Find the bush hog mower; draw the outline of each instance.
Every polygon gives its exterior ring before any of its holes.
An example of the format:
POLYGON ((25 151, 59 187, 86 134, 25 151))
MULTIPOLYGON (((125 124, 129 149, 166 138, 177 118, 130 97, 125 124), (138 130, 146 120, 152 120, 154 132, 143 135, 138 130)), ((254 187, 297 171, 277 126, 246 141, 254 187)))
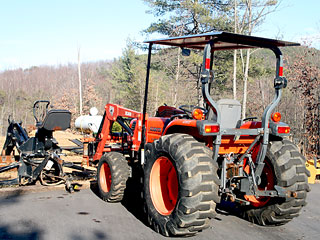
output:
POLYGON ((299 152, 298 148, 286 138, 290 132, 290 126, 280 121, 280 114, 273 111, 280 100, 283 88, 288 84, 283 74, 283 66, 282 53, 278 47, 295 46, 299 44, 289 42, 222 32, 214 32, 205 34, 170 38, 145 42, 149 45, 144 104, 142 113, 131 110, 115 104, 107 104, 101 125, 95 139, 85 142, 86 156, 92 161, 98 163, 97 178, 101 198, 110 202, 121 201, 126 187, 126 182, 136 164, 143 167, 143 196, 148 222, 158 232, 166 236, 184 236, 193 235, 209 226, 210 221, 215 215, 216 204, 223 200, 233 202, 243 217, 258 224, 271 226, 284 224, 298 216, 301 209, 306 203, 306 195, 309 190, 307 182, 308 174, 305 165, 305 159, 299 152), (241 106, 237 100, 223 99, 216 102, 210 97, 210 86, 214 84, 213 57, 215 51, 248 48, 267 48, 274 52, 276 59, 276 67, 274 83, 275 95, 273 100, 264 111, 261 121, 254 121, 255 118, 240 119, 241 106), (201 78, 202 90, 205 106, 184 105, 177 108, 166 106, 159 107, 155 117, 148 116, 146 112, 150 67, 152 48, 153 44, 180 47, 185 55, 190 53, 190 49, 204 50, 201 78), (110 144, 115 135, 111 130, 114 122, 118 122, 123 128, 119 144, 110 144), (132 120, 129 124, 128 118, 132 120))
POLYGON ((66 183, 67 191, 73 191, 77 184, 71 182, 75 179, 70 175, 63 174, 63 166, 73 168, 79 170, 84 171, 85 169, 70 162, 66 162, 61 159, 62 148, 59 147, 57 142, 53 137, 53 132, 59 130, 65 130, 70 127, 71 113, 66 110, 48 109, 50 102, 45 100, 35 101, 33 108, 33 112, 36 123, 37 130, 34 137, 29 137, 21 122, 20 123, 16 122, 9 117, 8 121, 9 123, 7 134, 0 159, 1 159, 0 172, 1 173, 14 169, 18 169, 18 178, 9 180, 0 181, 0 185, 12 185, 16 184, 23 185, 35 183, 39 179, 42 185, 50 186, 66 183), (18 151, 19 155, 15 156, 14 152, 15 148, 18 151), (2 167, 1 165, 7 165, 2 167), (4 164, 2 161, 4 159, 4 164))

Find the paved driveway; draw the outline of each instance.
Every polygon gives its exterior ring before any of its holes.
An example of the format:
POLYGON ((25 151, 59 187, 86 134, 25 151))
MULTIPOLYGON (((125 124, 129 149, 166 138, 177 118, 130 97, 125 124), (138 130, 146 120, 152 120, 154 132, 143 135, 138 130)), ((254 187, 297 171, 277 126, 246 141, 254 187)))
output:
MULTIPOLYGON (((59 190, 24 194, 18 191, 15 192, 9 196, 0 196, 0 239, 43 239, 47 240, 52 239, 72 239, 76 240, 88 239, 92 240, 99 239, 168 239, 156 233, 144 223, 138 199, 138 191, 133 187, 126 195, 126 199, 121 203, 107 203, 98 198, 92 189, 85 189, 77 193, 69 194, 63 190, 59 190)), ((261 227, 248 222, 235 216, 219 213, 217 218, 212 220, 211 227, 195 236, 187 239, 221 239, 225 240, 232 239, 253 239, 257 240, 262 239, 268 240, 289 239, 318 239, 320 234, 320 210, 319 206, 320 192, 320 184, 311 185, 311 191, 308 196, 308 204, 302 211, 300 216, 286 225, 278 227, 261 227)))

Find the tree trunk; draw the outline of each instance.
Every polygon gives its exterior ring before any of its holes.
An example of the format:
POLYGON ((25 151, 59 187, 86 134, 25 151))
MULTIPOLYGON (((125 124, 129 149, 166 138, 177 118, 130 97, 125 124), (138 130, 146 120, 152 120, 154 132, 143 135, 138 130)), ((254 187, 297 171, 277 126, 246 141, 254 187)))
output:
POLYGON ((262 105, 263 109, 264 109, 266 108, 264 90, 264 84, 262 78, 259 78, 259 85, 261 97, 262 105))
POLYGON ((141 79, 142 78, 138 78, 140 79, 139 83, 140 81, 140 88, 139 86, 140 90, 140 112, 143 112, 144 99, 143 95, 144 97, 144 90, 143 83, 141 79))
POLYGON ((177 61, 177 66, 175 79, 174 90, 174 99, 173 103, 174 107, 177 107, 178 95, 178 87, 180 72, 180 48, 178 48, 177 61))
MULTIPOLYGON (((244 76, 244 80, 243 99, 243 105, 242 114, 242 118, 243 120, 246 116, 246 112, 247 94, 247 88, 248 74, 250 59, 250 49, 248 49, 247 52, 246 58, 246 62, 244 76)), ((252 18, 252 2, 253 1, 249 0, 245 3, 247 4, 248 14, 248 20, 249 26, 248 31, 248 35, 251 35, 252 31, 252 25, 253 27, 252 18)))
MULTIPOLYGON (((237 87, 236 81, 237 65, 237 50, 234 50, 234 60, 233 79, 233 97, 236 101, 237 97, 237 91, 236 87, 237 87)), ((237 33, 237 0, 235 0, 234 3, 234 33, 237 33)))
POLYGON ((0 121, 0 136, 3 136, 3 129, 4 123, 3 125, 4 119, 5 109, 5 105, 4 103, 1 110, 0 121))
POLYGON ((78 73, 79 89, 79 114, 82 115, 82 87, 81 72, 80 56, 80 48, 78 48, 78 73))
POLYGON ((159 88, 159 84, 157 80, 156 82, 156 88, 155 103, 155 109, 159 108, 158 107, 158 100, 159 88))
POLYGON ((247 52, 245 68, 244 78, 244 82, 243 97, 243 102, 242 115, 242 119, 246 118, 246 112, 247 96, 247 89, 248 73, 249 68, 250 54, 250 49, 248 49, 247 52))
POLYGON ((237 72, 237 50, 234 50, 234 61, 233 65, 234 63, 233 78, 233 97, 236 101, 237 97, 237 88, 236 90, 237 86, 236 74, 237 72))
MULTIPOLYGON (((205 107, 205 106, 202 94, 202 90, 201 75, 201 65, 202 64, 198 65, 196 69, 197 69, 197 76, 196 74, 197 78, 197 105, 201 107, 205 107)), ((209 88, 209 92, 210 94, 210 90, 209 88)))

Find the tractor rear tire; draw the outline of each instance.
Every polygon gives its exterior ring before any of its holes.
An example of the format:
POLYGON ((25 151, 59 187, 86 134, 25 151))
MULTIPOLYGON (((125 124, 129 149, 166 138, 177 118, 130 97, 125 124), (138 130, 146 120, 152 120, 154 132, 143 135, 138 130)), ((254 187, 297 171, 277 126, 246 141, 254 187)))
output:
POLYGON ((286 224, 288 222, 299 215, 301 208, 306 205, 306 196, 310 189, 308 185, 308 180, 309 172, 306 168, 305 163, 305 158, 300 153, 298 148, 291 142, 287 140, 280 141, 275 141, 269 143, 265 161, 269 161, 273 168, 275 184, 279 185, 287 190, 296 192, 297 196, 294 198, 271 198, 269 202, 261 207, 252 207, 242 212, 244 218, 252 222, 265 226, 274 226, 286 224))
POLYGON ((125 158, 121 153, 115 152, 111 152, 102 156, 99 162, 97 170, 97 179, 100 196, 104 201, 113 202, 119 202, 123 199, 124 191, 126 187, 126 183, 130 173, 128 164, 125 158))
POLYGON ((215 216, 216 202, 219 202, 218 189, 217 164, 213 163, 212 156, 212 151, 203 144, 195 140, 192 136, 185 134, 165 135, 158 140, 151 144, 147 144, 146 151, 146 162, 144 168, 144 185, 143 194, 145 202, 145 210, 147 214, 149 224, 158 232, 165 236, 190 236, 209 227, 209 220, 215 216))

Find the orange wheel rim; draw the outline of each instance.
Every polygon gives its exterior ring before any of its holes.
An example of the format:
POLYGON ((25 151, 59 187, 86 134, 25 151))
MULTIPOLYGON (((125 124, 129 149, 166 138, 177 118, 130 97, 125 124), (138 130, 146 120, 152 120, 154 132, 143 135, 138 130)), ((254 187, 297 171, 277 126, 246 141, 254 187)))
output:
POLYGON ((170 215, 174 209, 178 198, 178 180, 176 171, 171 161, 166 157, 162 156, 155 161, 151 170, 150 177, 150 185, 149 187, 151 195, 151 199, 155 208, 160 214, 165 215, 170 215))
MULTIPOLYGON (((265 161, 265 165, 261 176, 261 182, 258 186, 258 189, 262 191, 268 190, 272 190, 274 189, 275 181, 274 173, 269 161, 265 161)), ((244 195, 245 199, 250 202, 252 206, 257 207, 262 207, 268 203, 271 198, 272 197, 257 197, 253 195, 244 195)), ((249 168, 245 168, 245 171, 248 173, 247 171, 249 171, 249 168)))
POLYGON ((110 168, 108 164, 107 163, 103 163, 100 169, 100 175, 99 179, 101 188, 104 192, 109 192, 111 187, 111 183, 112 181, 110 168))

